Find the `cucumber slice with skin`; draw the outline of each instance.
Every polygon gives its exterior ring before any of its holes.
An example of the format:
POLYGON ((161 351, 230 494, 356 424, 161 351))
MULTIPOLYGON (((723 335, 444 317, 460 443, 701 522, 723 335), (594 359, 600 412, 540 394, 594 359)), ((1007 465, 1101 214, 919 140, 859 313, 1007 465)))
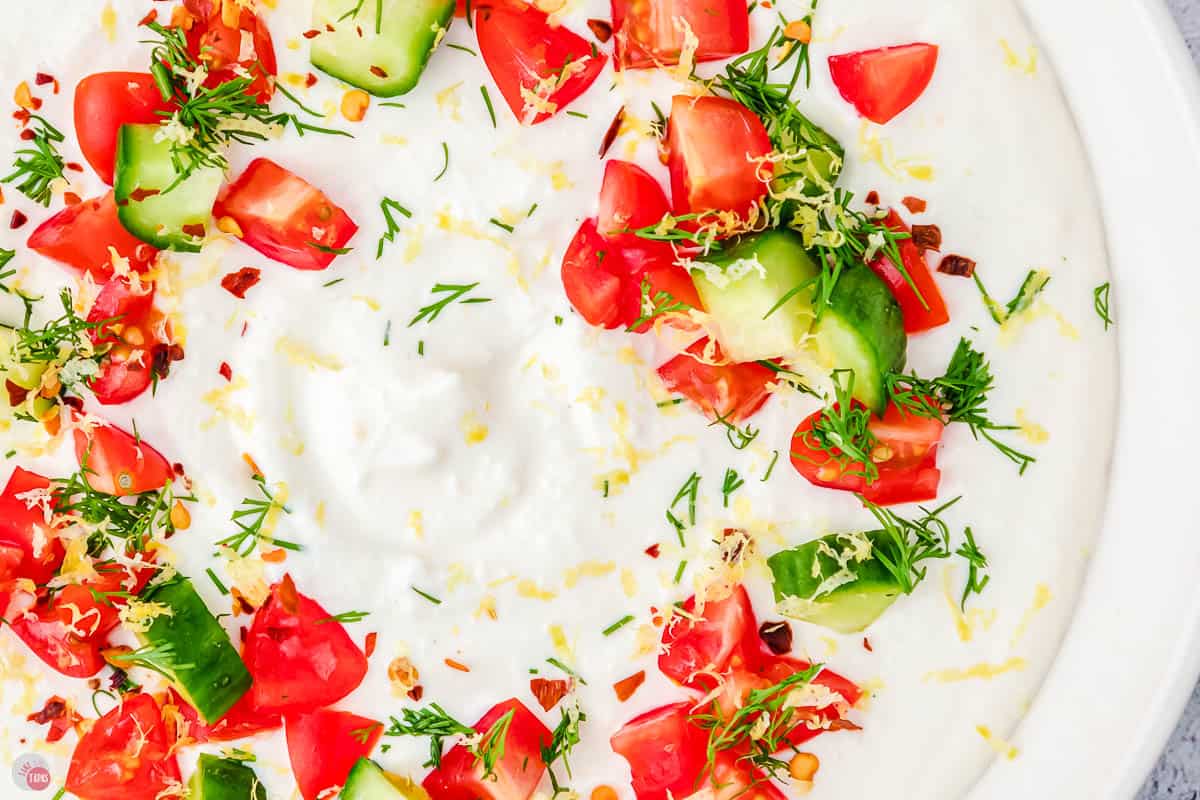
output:
POLYGON ((878 550, 889 546, 883 530, 858 534, 833 534, 771 556, 767 562, 773 576, 773 589, 780 613, 842 633, 861 632, 885 612, 904 591, 878 557, 878 550))
POLYGON ((216 167, 199 168, 183 181, 171 188, 178 176, 171 157, 170 141, 154 141, 162 126, 126 124, 121 127, 118 136, 114 189, 119 220, 130 233, 157 248, 188 252, 200 251, 215 200, 224 179, 224 171, 216 167))
POLYGON ((11 327, 0 325, 0 385, 7 379, 20 388, 32 391, 40 386, 42 377, 46 368, 46 364, 36 363, 31 364, 20 361, 16 349, 18 341, 17 332, 11 327))
POLYGON ((188 783, 188 800, 266 800, 267 794, 254 771, 242 761, 220 757, 209 754, 200 754, 197 766, 188 783))
POLYGON ((853 396, 877 414, 882 414, 887 404, 884 376, 889 372, 900 372, 905 366, 907 338, 904 328, 902 312, 889 287, 864 264, 856 264, 842 271, 831 293, 828 306, 823 309, 813 330, 819 357, 836 369, 852 370, 854 375, 853 396))
POLYGON ((171 648, 173 662, 179 666, 169 670, 172 683, 195 709, 207 725, 219 720, 251 687, 251 677, 228 635, 197 593, 190 580, 180 577, 150 589, 139 600, 144 603, 158 603, 166 606, 170 613, 160 614, 151 621, 146 631, 137 634, 144 645, 171 648))
POLYGON ((706 259, 703 267, 691 269, 695 285, 706 310, 717 326, 717 338, 725 354, 737 362, 748 362, 786 356, 798 350, 814 319, 811 289, 797 292, 781 306, 776 307, 780 300, 797 287, 815 280, 819 266, 805 250, 800 235, 781 229, 745 237, 719 256, 706 259))
POLYGON ((315 67, 332 76, 377 96, 392 97, 406 93, 415 87, 427 62, 452 20, 456 0, 314 0, 313 29, 321 32, 311 42, 310 60, 315 67))
POLYGON ((339 796, 340 800, 429 800, 429 795, 421 786, 406 778, 385 771, 369 758, 362 757, 352 767, 339 796))

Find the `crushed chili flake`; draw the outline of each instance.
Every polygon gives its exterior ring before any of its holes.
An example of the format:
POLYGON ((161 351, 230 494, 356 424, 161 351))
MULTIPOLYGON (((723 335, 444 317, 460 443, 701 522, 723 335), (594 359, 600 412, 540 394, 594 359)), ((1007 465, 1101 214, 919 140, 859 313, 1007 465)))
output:
POLYGON ((532 678, 530 682, 530 690, 544 711, 549 712, 562 700, 571 689, 571 682, 561 679, 532 678))
POLYGON ((19 210, 14 210, 10 220, 10 228, 15 230, 21 228, 28 222, 28 218, 24 213, 19 210))
POLYGON ((7 390, 9 401, 9 405, 14 408, 24 403, 28 396, 30 390, 21 387, 10 380, 6 378, 5 383, 5 389, 7 390))
POLYGON ((82 720, 81 716, 71 708, 67 701, 57 695, 48 699, 41 710, 27 716, 27 720, 39 725, 50 723, 50 728, 45 738, 49 744, 60 740, 82 720))
POLYGON ((158 13, 156 9, 151 9, 138 23, 139 26, 145 26, 157 20, 158 13))
POLYGON ((959 255, 949 254, 943 258, 938 267, 938 272, 950 275, 964 277, 973 277, 976 266, 976 261, 959 255))
POLYGON ((377 643, 377 632, 371 632, 366 635, 364 645, 364 653, 368 658, 372 656, 375 651, 377 643))
POLYGON ((34 139, 36 135, 34 131, 26 129, 21 131, 19 135, 19 138, 24 141, 30 141, 34 139))
POLYGON ((864 637, 862 642, 864 649, 869 652, 873 652, 873 648, 868 638, 864 637))
POLYGON ((855 731, 863 729, 850 720, 844 719, 832 719, 824 729, 832 732, 839 731, 855 731))
POLYGON ((443 661, 449 668, 462 672, 471 672, 470 668, 464 664, 453 659, 447 658, 443 661))
POLYGON ((759 637, 773 654, 782 655, 791 652, 793 645, 793 633, 789 623, 785 621, 763 622, 759 629, 759 637))
POLYGON ((912 225, 912 240, 917 247, 922 250, 926 250, 939 251, 942 243, 942 235, 939 226, 930 224, 932 225, 912 225))
POLYGON ((315 29, 311 29, 303 32, 302 36, 307 39, 312 39, 321 34, 321 31, 315 29))
POLYGON ((75 162, 66 162, 64 166, 68 170, 82 173, 84 169, 81 163, 75 162))
POLYGON ((264 474, 251 455, 247 453, 243 453, 242 458, 252 470, 252 475, 261 477, 265 477, 264 474))
POLYGON ((873 190, 866 195, 865 200, 866 203, 872 205, 878 205, 880 201, 880 197, 877 191, 873 190))
POLYGON ((64 193, 63 197, 64 201, 67 206, 72 206, 80 204, 82 202, 82 198, 77 194, 69 191, 64 193))
POLYGON ((607 43, 610 39, 613 33, 612 25, 606 20, 595 18, 587 20, 586 24, 591 32, 600 43, 607 43))
POLYGON ((368 68, 372 75, 385 80, 388 76, 388 74, 383 68, 376 65, 372 65, 368 68))
POLYGON ((617 682, 613 685, 614 691, 619 701, 624 702, 628 700, 640 687, 645 682, 646 674, 644 669, 630 676, 617 682))
POLYGON ((308 72, 305 78, 305 87, 310 88, 315 85, 318 81, 317 77, 313 72, 308 72))
POLYGON ((156 189, 145 189, 140 187, 133 190, 129 195, 129 199, 134 202, 142 202, 147 199, 161 193, 161 191, 156 189))
POLYGON ((298 612, 299 602, 299 597, 294 583, 289 574, 285 574, 279 585, 279 590, 278 594, 281 605, 286 612, 293 615, 298 612))
POLYGON ((424 692, 423 686, 417 685, 407 692, 407 696, 414 702, 419 702, 423 699, 424 692))
POLYGON ((924 212, 927 207, 927 203, 924 199, 911 196, 906 196, 900 201, 912 214, 919 214, 924 212))
POLYGON ((219 368, 219 374, 229 383, 232 379, 232 369, 228 363, 222 362, 219 368))
POLYGON ((625 116, 625 108, 623 105, 615 115, 603 138, 599 152, 601 158, 605 157, 618 135, 625 116))
POLYGON ((256 610, 254 606, 242 593, 236 586, 231 587, 231 596, 232 610, 235 616, 243 614, 249 615, 253 615, 256 610))
POLYGON ((37 724, 41 725, 64 716, 67 712, 67 704, 65 700, 58 696, 52 696, 45 703, 41 710, 28 715, 26 719, 37 724))
POLYGON ((285 561, 287 557, 287 551, 282 548, 277 548, 262 553, 261 557, 264 562, 273 563, 280 563, 285 561))
POLYGON ((35 84, 39 86, 50 84, 54 82, 54 77, 48 74, 40 72, 35 73, 35 84))
POLYGON ((261 270, 253 267, 244 267, 235 272, 224 276, 221 281, 221 286, 234 296, 240 299, 244 299, 247 291, 257 284, 261 278, 261 270))
POLYGON ((196 223, 183 226, 181 231, 186 235, 198 238, 203 238, 207 233, 207 227, 202 223, 196 223))
POLYGON ((645 554, 652 558, 658 558, 661 552, 661 548, 660 544, 656 543, 652 545, 645 549, 645 554))

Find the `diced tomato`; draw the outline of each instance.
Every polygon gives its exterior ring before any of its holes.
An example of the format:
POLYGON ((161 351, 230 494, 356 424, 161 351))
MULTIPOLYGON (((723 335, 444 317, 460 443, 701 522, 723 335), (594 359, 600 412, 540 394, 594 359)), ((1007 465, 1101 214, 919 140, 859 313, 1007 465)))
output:
POLYGON ((254 707, 251 693, 244 694, 223 717, 211 725, 205 725, 196 710, 173 689, 170 689, 170 703, 178 708, 180 715, 187 724, 186 736, 198 743, 231 741, 278 729, 283 726, 283 717, 277 712, 261 712, 254 707))
POLYGON ((87 318, 90 323, 113 322, 98 327, 90 333, 94 342, 111 346, 100 365, 100 371, 88 384, 98 401, 105 405, 124 404, 142 394, 152 384, 157 356, 166 345, 159 338, 164 328, 161 318, 153 310, 154 285, 138 281, 136 285, 125 276, 113 276, 102 288, 87 318))
POLYGON ((245 641, 243 659, 254 680, 250 693, 254 708, 263 713, 302 713, 335 703, 359 686, 367 672, 367 659, 339 622, 330 619, 331 615, 314 600, 297 592, 289 576, 273 586, 267 600, 257 611, 245 641))
POLYGON ((844 99, 855 107, 861 115, 878 124, 886 124, 914 103, 927 88, 932 79, 938 59, 938 46, 925 43, 913 43, 904 45, 831 56, 828 60, 832 79, 844 99))
POLYGON ((422 785, 433 800, 529 800, 547 768, 541 757, 542 748, 551 744, 552 735, 549 729, 517 699, 510 699, 495 706, 472 727, 485 736, 506 714, 512 713, 505 740, 503 757, 495 764, 495 774, 485 779, 482 765, 464 744, 456 745, 442 757, 441 764, 426 777, 422 785))
POLYGON ((83 155, 104 183, 112 185, 114 178, 117 137, 122 124, 157 124, 172 110, 173 104, 164 101, 152 75, 138 72, 103 72, 84 77, 76 87, 74 102, 74 119, 77 136, 83 155))
POLYGON ((158 490, 174 477, 173 469, 164 456, 147 443, 110 424, 97 424, 88 430, 77 428, 74 432, 75 454, 81 466, 86 464, 88 484, 96 491, 117 496, 135 495, 158 490))
POLYGON ((285 728, 289 757, 299 790, 304 800, 315 800, 330 788, 342 786, 355 763, 361 758, 369 756, 383 733, 383 725, 379 721, 359 716, 348 712, 329 709, 319 709, 312 712, 287 716, 285 728))
POLYGON ((812 438, 813 426, 824 410, 813 413, 798 426, 792 440, 791 461, 796 470, 814 485, 859 493, 875 504, 886 505, 936 499, 941 471, 936 467, 937 449, 945 425, 939 420, 906 414, 894 405, 889 405, 882 418, 873 417, 868 426, 888 455, 886 460, 877 464, 879 478, 869 484, 862 475, 863 465, 859 462, 842 465, 828 452, 818 448, 812 438))
POLYGON ((599 235, 595 219, 588 219, 582 223, 566 252, 562 265, 561 275, 567 298, 588 324, 611 329, 627 325, 639 316, 640 294, 630 288, 627 268, 617 247, 608 243, 599 235))
POLYGON ((712 342, 712 352, 705 356, 710 347, 710 339, 703 338, 692 345, 684 352, 659 367, 658 372, 668 390, 681 394, 704 411, 710 417, 723 419, 731 424, 737 424, 747 419, 759 410, 769 397, 768 386, 774 381, 775 372, 759 363, 736 363, 722 364, 723 355, 716 344, 712 342))
POLYGON ((601 235, 622 245, 645 245, 649 240, 625 232, 655 225, 670 212, 670 204, 659 182, 641 167, 627 161, 609 160, 606 165, 600 194, 597 228, 601 235))
POLYGON ((176 758, 171 752, 160 710, 153 697, 146 693, 125 697, 121 704, 100 718, 78 742, 71 760, 65 784, 66 790, 82 800, 109 800, 119 797, 123 800, 154 800, 170 786, 179 784, 181 775, 176 758))
POLYGON ((269 258, 302 270, 321 270, 327 268, 359 229, 355 222, 320 190, 269 159, 259 158, 253 161, 237 180, 223 189, 215 205, 214 217, 232 217, 241 229, 243 242, 269 258))
POLYGON ((615 62, 618 68, 648 68, 678 64, 688 30, 698 39, 693 60, 700 62, 723 59, 745 52, 749 46, 749 17, 747 4, 742 0, 611 0, 615 45, 615 62))
POLYGON ((196 20, 187 32, 188 49, 192 56, 209 70, 205 86, 212 88, 234 79, 248 75, 253 79, 246 93, 257 96, 260 103, 268 103, 274 92, 274 77, 277 73, 277 63, 271 35, 263 20, 248 7, 241 6, 237 26, 226 25, 225 11, 221 3, 215 3, 211 0, 185 0, 184 5, 196 20))
POLYGON ((591 86, 603 68, 604 58, 583 38, 564 27, 550 24, 547 14, 532 5, 499 3, 477 8, 475 26, 481 55, 498 88, 517 119, 524 124, 538 124, 562 110, 591 86))
POLYGON ((19 615, 10 623, 14 632, 47 665, 66 676, 80 678, 93 676, 106 665, 100 651, 108 644, 108 636, 119 623, 116 609, 99 601, 86 586, 71 583, 47 599, 39 600, 32 609, 19 615))
MULTIPOLYGON (((0 497, 0 544, 7 554, 0 566, 0 591, 14 580, 20 578, 32 580, 36 584, 45 584, 57 571, 64 557, 64 547, 47 522, 50 500, 40 501, 50 486, 49 479, 17 467, 10 477, 0 497)), ((5 610, 0 606, 0 615, 5 610)))
POLYGON ((119 258, 128 259, 131 269, 138 273, 145 272, 156 259, 158 251, 130 234, 119 221, 112 191, 101 197, 92 199, 67 207, 44 222, 29 237, 28 246, 40 254, 90 274, 99 282, 107 281, 113 274, 111 247, 119 258))
POLYGON ((760 647, 753 608, 744 587, 738 584, 728 598, 707 602, 700 611, 698 620, 693 619, 697 614, 695 596, 689 598, 682 607, 683 614, 673 618, 662 634, 663 649, 657 661, 663 674, 684 686, 708 692, 718 684, 717 677, 732 669, 755 669, 760 659, 760 647))
MULTIPOLYGON (((702 310, 703 306, 691 275, 687 270, 668 259, 660 260, 640 272, 647 285, 647 294, 653 301, 663 293, 669 295, 668 304, 681 303, 695 309, 702 310)), ((679 317, 668 314, 661 317, 669 324, 673 324, 677 327, 688 327, 688 322, 678 322, 679 317)), ((632 330, 636 333, 643 333, 653 328, 653 322, 646 322, 632 330)), ((633 250, 627 249, 624 254, 628 264, 633 250)), ((642 295, 640 280, 638 284, 639 300, 642 295)), ((636 280, 639 273, 636 269, 632 275, 636 280)))
POLYGON ((747 108, 734 100, 710 95, 699 97, 681 95, 673 98, 668 131, 668 165, 670 172, 674 209, 677 214, 700 213, 712 210, 733 211, 744 215, 766 192, 772 168, 764 158, 773 150, 770 138, 760 119, 747 108))
MULTIPOLYGON (((912 281, 911 285, 888 257, 881 255, 870 264, 871 269, 889 285, 902 310, 906 332, 913 333, 925 331, 947 323, 949 316, 945 303, 922 252, 910 237, 896 241, 902 263, 912 281)), ((891 210, 885 221, 887 227, 897 233, 911 234, 911 230, 896 211, 891 210)))

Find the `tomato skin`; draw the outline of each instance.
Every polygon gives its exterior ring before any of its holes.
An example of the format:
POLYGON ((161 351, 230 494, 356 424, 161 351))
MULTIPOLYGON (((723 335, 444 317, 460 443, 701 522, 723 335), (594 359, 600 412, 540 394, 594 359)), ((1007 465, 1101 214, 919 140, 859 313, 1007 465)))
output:
POLYGON ((713 96, 695 97, 680 95, 673 98, 668 130, 668 163, 671 179, 673 206, 677 214, 700 213, 713 210, 729 210, 744 215, 765 195, 772 166, 761 160, 772 152, 771 140, 761 121, 753 112, 734 100, 713 96))
POLYGON ((707 733, 687 720, 693 709, 693 702, 682 702, 648 711, 629 721, 610 739, 611 749, 629 762, 632 775, 632 787, 638 800, 664 800, 689 797, 701 788, 706 761, 707 733))
MULTIPOLYGON (((943 298, 920 248, 909 237, 896 241, 903 265, 919 293, 919 297, 890 259, 882 255, 869 264, 872 271, 888 284, 901 307, 906 333, 923 332, 947 323, 950 317, 943 298)), ((891 210, 885 220, 886 226, 893 232, 911 234, 911 229, 895 210, 891 210)))
POLYGON ((88 484, 96 491, 116 496, 128 496, 158 490, 174 477, 174 470, 165 457, 145 441, 141 441, 114 425, 102 423, 87 430, 77 428, 74 432, 75 456, 82 467, 85 462, 90 471, 87 475, 88 484))
MULTIPOLYGON (((706 337, 694 343, 683 353, 675 357, 658 368, 658 373, 669 391, 681 394, 714 419, 722 418, 732 424, 737 424, 749 418, 760 409, 769 397, 768 386, 775 380, 775 372, 759 363, 731 363, 718 366, 700 361, 711 341, 706 337)), ((719 348, 714 346, 714 358, 719 361, 723 358, 719 348)))
POLYGON ((523 124, 538 124, 560 111, 589 88, 603 68, 605 57, 593 54, 591 44, 565 27, 551 25, 546 14, 532 5, 498 3, 478 8, 475 17, 475 27, 481 55, 497 87, 516 118, 523 124), (531 108, 527 112, 522 90, 536 92, 538 84, 545 79, 560 76, 567 62, 583 66, 559 85, 545 99, 556 107, 553 112, 531 108))
POLYGON ((863 471, 861 463, 840 466, 831 455, 810 445, 807 439, 823 410, 817 411, 801 422, 793 436, 791 448, 791 461, 796 470, 814 485, 859 493, 876 505, 890 505, 936 499, 941 472, 936 466, 937 450, 944 427, 942 421, 906 414, 890 403, 882 418, 873 417, 868 427, 880 442, 893 452, 889 461, 877 465, 879 478, 870 484, 860 475, 846 474, 863 471))
POLYGON ((112 186, 114 178, 117 136, 122 124, 153 124, 161 122, 173 109, 173 103, 165 102, 150 73, 126 72, 101 72, 83 78, 76 87, 74 102, 74 121, 81 152, 103 182, 112 186))
POLYGON ((29 247, 40 254, 92 275, 99 282, 107 281, 113 274, 110 247, 114 248, 120 257, 128 259, 133 271, 143 273, 154 263, 158 253, 156 249, 133 236, 119 222, 113 192, 65 208, 38 226, 31 235, 27 243, 29 247))
POLYGON ((214 207, 214 217, 231 217, 242 230, 242 241, 267 257, 301 270, 322 270, 328 267, 338 255, 319 248, 342 249, 358 231, 357 224, 322 192, 301 178, 269 159, 258 158, 251 163, 238 179, 223 189, 214 207))
POLYGON ((298 714, 333 704, 358 687, 367 672, 367 659, 338 621, 326 621, 332 616, 312 598, 283 588, 291 583, 289 578, 272 587, 268 599, 257 611, 246 638, 243 655, 246 666, 254 679, 249 695, 256 710, 263 713, 298 714), (295 609, 289 612, 289 592, 295 595, 295 609))
POLYGON ((106 664, 100 652, 107 644, 108 635, 119 623, 116 610, 97 602, 87 587, 71 583, 48 600, 40 600, 32 609, 13 620, 12 629, 43 662, 60 673, 69 677, 84 678, 96 675, 106 664))
POLYGON ((599 235, 595 219, 587 219, 581 225, 565 253, 561 270, 561 276, 567 298, 588 324, 611 329, 631 322, 638 317, 639 297, 628 290, 627 269, 619 250, 599 235))
MULTIPOLYGON (((26 493, 49 489, 50 481, 41 475, 16 467, 11 475, 0 497, 0 546, 4 546, 8 555, 5 559, 7 566, 0 565, 0 591, 13 580, 20 578, 28 579, 39 585, 44 584, 54 576, 62 562, 64 555, 63 545, 51 529, 42 506, 30 507, 26 501, 17 497, 26 493), (44 545, 38 546, 38 541, 45 541, 44 545)), ((5 610, 0 606, 0 615, 5 610)))
POLYGON ((493 707, 473 726, 476 731, 485 733, 510 710, 514 714, 507 732, 504 755, 496 765, 494 778, 482 779, 483 768, 466 746, 458 744, 443 756, 440 766, 432 771, 421 784, 433 800, 529 800, 546 770, 540 750, 551 743, 552 733, 520 700, 510 699, 493 707))
POLYGON ((296 781, 304 800, 314 800, 329 788, 343 785, 351 769, 360 758, 369 756, 382 735, 384 727, 379 721, 359 716, 348 712, 329 709, 319 709, 312 712, 287 716, 285 726, 289 758, 296 781), (361 732, 365 729, 370 729, 364 740, 361 732))
POLYGON ((114 319, 112 324, 99 327, 90 332, 93 342, 113 345, 100 364, 100 372, 87 384, 102 405, 123 404, 142 394, 153 382, 156 358, 166 345, 159 340, 162 324, 153 311, 154 285, 139 283, 136 287, 125 276, 114 276, 102 288, 87 318, 92 324, 114 319))
POLYGON ((176 758, 169 750, 169 744, 159 708, 153 697, 147 693, 125 697, 123 703, 102 716, 79 741, 72 757, 65 785, 67 790, 82 800, 110 800, 119 796, 123 800, 152 800, 170 785, 179 783, 181 775, 176 758))
POLYGON ((606 165, 600 194, 597 227, 601 235, 622 245, 642 245, 651 241, 623 231, 635 230, 657 224, 670 210, 670 204, 659 182, 645 170, 633 163, 619 160, 609 160, 606 165))
POLYGON ((172 688, 169 691, 170 703, 178 709, 181 717, 187 724, 186 735, 198 743, 231 741, 278 729, 283 726, 283 717, 276 712, 266 713, 254 708, 251 693, 244 694, 225 715, 211 725, 205 725, 196 710, 172 688))
POLYGON ((937 45, 925 43, 903 45, 837 55, 829 57, 829 67, 833 81, 843 98, 854 106, 862 116, 878 124, 886 124, 914 103, 930 84, 935 71, 939 53, 937 45))
POLYGON ((615 42, 614 62, 618 68, 650 68, 678 64, 684 41, 683 29, 675 20, 682 20, 696 36, 698 43, 694 56, 696 62, 719 60, 743 53, 749 48, 749 16, 747 4, 737 0, 612 0, 613 35, 615 42))
POLYGON ((691 619, 696 613, 696 597, 691 597, 683 605, 684 615, 673 619, 664 631, 662 640, 664 652, 659 656, 658 665, 663 674, 685 687, 708 692, 716 687, 717 681, 710 673, 722 674, 732 667, 739 669, 756 669, 761 658, 761 649, 751 600, 740 583, 727 598, 714 602, 706 602, 698 622, 691 619))
POLYGON ((208 0, 185 0, 184 5, 196 20, 186 33, 189 52, 196 60, 208 68, 209 73, 204 85, 211 88, 239 77, 239 67, 253 78, 245 93, 256 97, 260 103, 267 103, 274 93, 277 64, 273 41, 268 28, 258 15, 248 8, 241 8, 237 27, 230 27, 224 23, 220 4, 215 5, 208 0), (248 41, 253 45, 252 52, 242 54, 243 32, 250 34, 248 41))

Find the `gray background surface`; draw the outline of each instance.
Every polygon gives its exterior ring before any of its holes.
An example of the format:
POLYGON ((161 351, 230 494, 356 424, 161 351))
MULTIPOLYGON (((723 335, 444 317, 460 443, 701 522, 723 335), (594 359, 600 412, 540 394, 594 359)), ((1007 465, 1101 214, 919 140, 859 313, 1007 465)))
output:
MULTIPOLYGON (((1137 800, 1197 800, 1200 796, 1200 686, 1193 696, 1159 763, 1149 777, 1137 800)), ((1194 59, 1200 62, 1200 0, 1167 0, 1180 24, 1194 59)), ((1121 735, 1115 731, 1108 735, 1121 735)))

